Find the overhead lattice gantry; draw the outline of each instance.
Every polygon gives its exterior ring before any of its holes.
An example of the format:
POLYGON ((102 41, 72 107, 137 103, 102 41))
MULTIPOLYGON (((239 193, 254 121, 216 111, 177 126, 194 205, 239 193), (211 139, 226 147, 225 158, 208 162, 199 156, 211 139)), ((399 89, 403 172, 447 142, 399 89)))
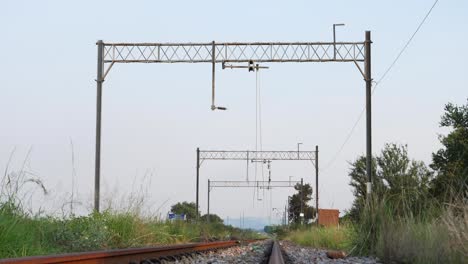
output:
POLYGON ((200 150, 200 161, 207 160, 249 160, 253 161, 272 160, 310 160, 311 162, 315 162, 316 151, 216 151, 200 150))
POLYGON ((103 71, 102 79, 103 81, 115 63, 224 63, 232 63, 253 62, 257 63, 276 62, 361 62, 365 61, 365 42, 248 42, 244 43, 238 42, 220 42, 218 43, 214 42, 208 43, 110 43, 98 42, 102 47, 102 53, 101 57, 102 61, 103 71))
MULTIPOLYGON (((245 150, 241 151, 213 150, 201 150, 197 147, 196 154, 197 154, 196 161, 196 208, 199 208, 199 189, 200 167, 205 160, 229 160, 238 161, 242 160, 247 162, 247 176, 248 174, 248 166, 249 162, 256 162, 260 161, 265 163, 273 161, 311 161, 315 170, 316 208, 319 208, 318 181, 318 146, 316 146, 315 151, 261 151, 245 150)), ((208 192, 211 187, 255 187, 262 188, 283 187, 294 187, 296 183, 301 183, 303 182, 285 181, 270 181, 212 181, 208 180, 208 192), (212 182, 215 185, 211 185, 212 182)), ((208 200, 209 198, 209 192, 208 193, 208 200)))
MULTIPOLYGON (((212 188, 256 188, 260 189, 283 188, 295 188, 298 184, 302 190, 303 186, 303 179, 300 181, 270 181, 272 180, 266 181, 212 181, 208 179, 207 195, 207 221, 210 222, 210 196, 212 188)), ((303 213, 303 201, 301 196, 301 207, 300 212, 303 213)))
MULTIPOLYGON (((226 42, 184 43, 110 43, 98 40, 97 69, 96 138, 95 161, 95 182, 94 205, 95 210, 99 212, 100 196, 101 141, 102 97, 102 89, 103 83, 112 68, 115 64, 136 63, 208 63, 212 64, 212 99, 211 110, 226 110, 226 108, 215 105, 215 68, 217 64, 233 68, 225 63, 239 63, 248 62, 250 66, 256 63, 256 69, 259 69, 258 63, 315 62, 342 62, 355 63, 366 83, 366 147, 367 193, 370 194, 371 190, 371 90, 372 83, 371 72, 371 31, 365 31, 365 41, 351 42, 336 42, 334 36, 334 42, 226 42), (364 70, 360 67, 362 62, 364 70)), ((287 155, 287 160, 293 160, 293 153, 273 153, 281 158, 282 154, 287 155)), ((263 156, 259 156, 254 159, 268 159, 263 156)), ((197 175, 197 191, 198 189, 198 173, 197 175)), ((297 160, 302 160, 301 156, 297 160)), ((221 155, 229 155, 225 153, 221 155)), ((310 157, 302 157, 306 159, 310 157)))
POLYGON ((104 49, 104 55, 103 59, 104 63, 187 63, 214 62, 218 63, 227 62, 245 62, 254 61, 259 63, 268 62, 308 62, 345 61, 351 62, 356 61, 364 61, 365 55, 364 50, 365 42, 327 42, 323 43, 319 42, 259 42, 243 43, 235 42, 217 43, 213 41, 208 43, 103 43, 104 49))
POLYGON ((213 188, 218 187, 222 187, 245 188, 267 188, 288 187, 294 187, 298 184, 302 184, 302 181, 209 181, 209 187, 213 188))

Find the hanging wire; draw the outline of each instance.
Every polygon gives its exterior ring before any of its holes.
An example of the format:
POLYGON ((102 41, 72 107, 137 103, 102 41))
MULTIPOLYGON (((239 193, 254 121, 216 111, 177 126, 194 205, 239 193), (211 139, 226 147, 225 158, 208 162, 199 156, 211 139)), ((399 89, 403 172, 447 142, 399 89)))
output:
MULTIPOLYGON (((256 71, 255 84, 256 87, 255 88, 256 93, 255 98, 255 150, 257 153, 258 149, 258 71, 256 71)), ((259 199, 259 195, 260 191, 256 189, 259 188, 259 187, 255 188, 254 189, 254 195, 253 199, 255 204, 255 199, 256 197, 258 201, 259 199)), ((256 161, 255 164, 254 171, 255 175, 254 178, 256 183, 257 181, 258 165, 256 161)))
MULTIPOLYGON (((258 106, 259 134, 259 143, 260 151, 263 151, 262 136, 262 116, 261 97, 261 81, 258 67, 256 70, 256 74, 258 82, 256 83, 258 83, 257 88, 258 86, 258 106)), ((264 168, 264 162, 262 162, 261 165, 262 182, 263 181, 265 181, 264 168)), ((265 197, 265 189, 263 189, 263 197, 265 197)))

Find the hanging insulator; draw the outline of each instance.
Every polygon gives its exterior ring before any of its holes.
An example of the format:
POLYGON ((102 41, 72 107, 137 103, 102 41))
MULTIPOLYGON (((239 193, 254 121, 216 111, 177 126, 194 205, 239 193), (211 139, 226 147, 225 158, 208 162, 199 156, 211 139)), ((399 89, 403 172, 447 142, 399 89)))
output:
POLYGON ((248 71, 251 72, 253 72, 255 70, 254 67, 254 62, 253 61, 249 61, 248 71))

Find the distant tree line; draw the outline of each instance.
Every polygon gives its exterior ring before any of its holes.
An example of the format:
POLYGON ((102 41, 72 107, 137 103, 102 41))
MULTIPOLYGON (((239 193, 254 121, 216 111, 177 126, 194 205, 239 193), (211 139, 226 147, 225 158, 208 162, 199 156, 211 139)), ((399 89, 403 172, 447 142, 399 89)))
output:
MULTIPOLYGON (((177 214, 182 214, 186 215, 187 222, 188 221, 193 221, 197 219, 197 216, 201 221, 205 222, 208 222, 208 216, 207 214, 203 215, 201 215, 200 211, 196 209, 196 204, 192 202, 180 202, 171 206, 171 212, 177 214)), ((223 219, 217 215, 215 214, 210 214, 209 217, 209 222, 215 224, 221 224, 223 223, 223 219)))

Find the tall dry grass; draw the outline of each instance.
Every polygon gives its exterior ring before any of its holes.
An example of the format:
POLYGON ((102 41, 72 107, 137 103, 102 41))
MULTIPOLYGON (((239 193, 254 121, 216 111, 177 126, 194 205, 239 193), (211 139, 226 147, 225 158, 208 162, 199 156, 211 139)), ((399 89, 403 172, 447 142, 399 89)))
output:
POLYGON ((361 219, 355 225, 356 230, 354 254, 361 255, 375 255, 387 263, 395 262, 404 263, 467 263, 467 245, 468 207, 465 201, 459 199, 453 204, 440 204, 434 200, 419 213, 409 212, 402 214, 395 214, 394 204, 388 198, 384 197, 379 199, 375 199, 361 212, 361 219))

